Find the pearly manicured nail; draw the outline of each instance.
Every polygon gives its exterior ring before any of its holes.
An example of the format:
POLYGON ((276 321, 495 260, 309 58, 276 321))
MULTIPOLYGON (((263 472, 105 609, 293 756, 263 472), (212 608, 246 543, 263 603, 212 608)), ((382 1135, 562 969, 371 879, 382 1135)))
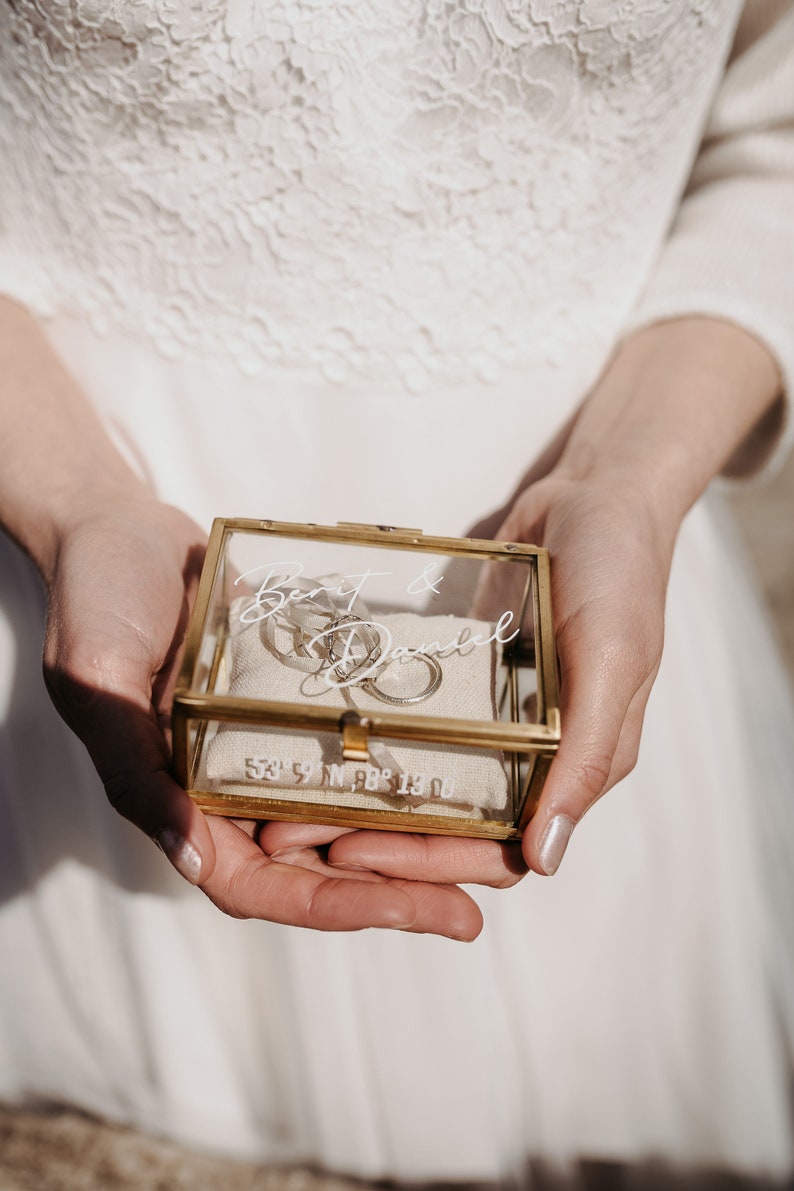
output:
POLYGON ((156 836, 156 841, 166 855, 173 866, 188 882, 195 885, 199 882, 202 864, 201 857, 197 849, 180 834, 172 829, 164 829, 156 836))
POLYGON ((560 814, 553 817, 548 823, 542 836, 538 851, 540 865, 546 875, 553 875, 557 870, 562 860, 575 824, 571 818, 565 815, 560 814))

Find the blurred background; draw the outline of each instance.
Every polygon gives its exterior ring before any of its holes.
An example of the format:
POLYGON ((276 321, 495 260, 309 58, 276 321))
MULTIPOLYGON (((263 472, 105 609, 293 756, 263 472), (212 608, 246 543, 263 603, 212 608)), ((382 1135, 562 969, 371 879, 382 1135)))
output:
MULTIPOLYGON (((114 1126, 105 1125, 83 1115, 55 1108, 23 1111, 0 1108, 0 1191, 189 1191, 349 1191, 362 1185, 304 1170, 264 1169, 191 1152, 114 1126)), ((747 553, 748 563, 756 572, 784 655, 794 680, 794 459, 772 480, 730 488, 728 497, 747 553)))

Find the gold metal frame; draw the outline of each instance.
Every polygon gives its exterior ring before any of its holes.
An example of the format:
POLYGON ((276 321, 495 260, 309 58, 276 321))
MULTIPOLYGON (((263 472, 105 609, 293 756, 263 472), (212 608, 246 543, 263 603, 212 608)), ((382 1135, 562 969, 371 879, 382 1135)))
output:
MULTIPOLYGON (((506 839, 520 836, 535 809, 549 767, 559 744, 561 734, 548 553, 543 548, 510 542, 425 536, 420 530, 343 522, 336 527, 249 519, 216 519, 213 525, 173 701, 173 757, 176 777, 202 810, 224 816, 340 824, 348 826, 506 839), (246 699, 198 692, 196 676, 216 586, 223 578, 226 539, 235 532, 419 551, 493 561, 530 560, 534 609, 538 724, 518 723, 515 664, 510 671, 511 721, 483 722, 402 714, 398 711, 368 712, 364 718, 332 708, 246 699), (292 790, 284 791, 285 799, 206 792, 195 788, 197 765, 209 721, 252 723, 301 730, 339 732, 351 758, 371 737, 501 749, 510 757, 514 806, 519 809, 514 823, 453 817, 414 812, 349 808, 294 801, 292 790), (520 758, 527 758, 527 772, 517 799, 520 758), (190 747, 190 722, 197 722, 196 739, 190 747)), ((208 679, 210 689, 215 685, 224 642, 219 634, 208 679)), ((269 793, 278 794, 278 788, 269 787, 269 793)))

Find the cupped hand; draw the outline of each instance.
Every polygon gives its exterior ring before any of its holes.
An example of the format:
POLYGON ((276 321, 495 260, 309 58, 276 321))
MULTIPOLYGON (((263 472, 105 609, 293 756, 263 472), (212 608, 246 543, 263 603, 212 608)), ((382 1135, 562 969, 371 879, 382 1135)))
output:
POLYGON ((143 497, 113 501, 84 515, 63 535, 48 582, 49 607, 44 656, 45 679, 57 709, 86 745, 114 808, 157 842, 183 877, 200 887, 226 914, 330 930, 356 930, 371 926, 434 932, 462 939, 474 938, 483 924, 479 910, 469 896, 449 883, 435 884, 432 877, 414 881, 400 875, 333 869, 319 847, 274 858, 256 823, 204 816, 170 774, 170 703, 205 546, 203 531, 176 509, 143 497))
MULTIPOLYGON (((778 364, 764 343, 729 321, 695 316, 664 320, 628 334, 585 399, 525 475, 510 509, 481 525, 474 534, 545 545, 551 554, 553 603, 561 681, 562 741, 550 771, 536 812, 522 839, 522 858, 534 872, 552 874, 560 864, 572 831, 589 808, 635 766, 645 708, 662 656, 665 598, 674 541, 684 515, 719 471, 740 475, 768 452, 781 423, 782 383, 778 364)), ((509 849, 502 845, 362 833, 336 841, 327 854, 332 863, 369 865, 378 872, 410 876, 420 871, 450 881, 510 879, 509 849)))
MULTIPOLYGON (((550 876, 558 868, 572 831, 588 809, 631 770, 636 762, 645 707, 658 669, 662 652, 665 596, 676 526, 674 517, 668 519, 641 493, 609 479, 578 477, 559 468, 522 491, 495 534, 501 539, 547 546, 552 558, 552 594, 561 684, 562 742, 550 770, 537 810, 519 845, 448 837, 359 832, 339 836, 327 849, 327 860, 335 867, 357 866, 384 874, 446 882, 471 882, 501 887, 513 884, 528 869, 550 876)), ((270 847, 288 847, 295 834, 285 825, 268 827, 270 847)))

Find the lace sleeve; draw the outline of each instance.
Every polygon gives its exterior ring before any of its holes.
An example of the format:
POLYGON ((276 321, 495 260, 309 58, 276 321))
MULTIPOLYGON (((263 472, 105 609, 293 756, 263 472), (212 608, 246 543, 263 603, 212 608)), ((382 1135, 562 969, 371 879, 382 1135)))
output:
POLYGON ((794 0, 751 0, 745 7, 722 86, 717 95, 687 189, 646 290, 630 320, 629 330, 653 321, 688 314, 714 315, 741 325, 766 344, 778 360, 787 400, 782 417, 768 418, 764 434, 754 435, 732 462, 731 473, 746 475, 761 466, 774 468, 794 440, 791 400, 794 390, 794 0))

